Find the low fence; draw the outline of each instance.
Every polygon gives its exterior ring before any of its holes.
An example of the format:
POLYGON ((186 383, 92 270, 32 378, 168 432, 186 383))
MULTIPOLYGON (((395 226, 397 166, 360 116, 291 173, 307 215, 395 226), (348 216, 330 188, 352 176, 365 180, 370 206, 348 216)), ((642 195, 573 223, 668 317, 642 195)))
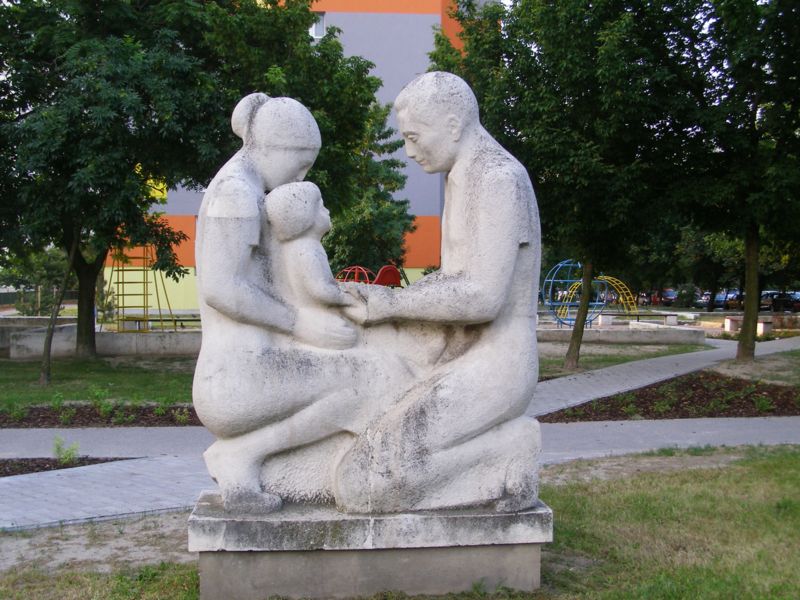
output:
MULTIPOLYGON (((0 352, 8 351, 10 344, 12 334, 27 331, 33 329, 46 327, 49 317, 36 317, 10 316, 8 317, 0 317, 0 352)), ((77 317, 59 317, 56 325, 77 324, 77 317)))
MULTIPOLYGON (((656 324, 631 322, 628 329, 585 329, 582 339, 583 343, 616 344, 664 344, 668 345, 677 344, 684 344, 701 345, 705 343, 705 332, 700 329, 680 327, 673 327, 656 324)), ((568 328, 560 329, 537 329, 537 338, 539 342, 569 342, 572 334, 572 329, 568 328)))
MULTIPOLYGON (((96 345, 98 356, 124 356, 128 355, 151 356, 198 356, 202 335, 198 329, 193 331, 133 333, 96 332, 96 345)), ((37 329, 16 333, 11 336, 9 358, 22 360, 40 358, 44 347, 45 329, 37 329)), ((77 325, 63 325, 57 327, 54 333, 52 348, 52 357, 67 357, 75 355, 77 325)))

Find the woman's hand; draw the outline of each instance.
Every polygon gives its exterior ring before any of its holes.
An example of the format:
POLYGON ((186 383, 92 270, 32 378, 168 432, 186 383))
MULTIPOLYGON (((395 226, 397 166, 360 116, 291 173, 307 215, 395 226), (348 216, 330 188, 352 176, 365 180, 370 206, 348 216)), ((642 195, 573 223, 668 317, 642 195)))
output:
POLYGON ((357 342, 357 333, 353 326, 342 318, 329 312, 306 309, 300 309, 297 314, 292 334, 302 342, 318 347, 338 350, 350 348, 357 342))

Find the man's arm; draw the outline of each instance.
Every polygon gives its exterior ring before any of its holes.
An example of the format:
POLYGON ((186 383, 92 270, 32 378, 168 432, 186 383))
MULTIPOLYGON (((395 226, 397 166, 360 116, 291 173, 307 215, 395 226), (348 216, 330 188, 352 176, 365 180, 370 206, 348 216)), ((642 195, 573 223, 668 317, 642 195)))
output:
POLYGON ((520 244, 520 219, 529 219, 529 212, 524 210, 533 199, 524 197, 531 186, 519 181, 520 174, 509 167, 491 180, 491 185, 484 183, 466 191, 470 196, 465 204, 467 213, 465 220, 468 229, 463 238, 469 246, 461 250, 467 253, 467 267, 459 273, 439 273, 436 278, 421 281, 403 290, 369 289, 366 323, 394 320, 415 320, 469 324, 487 322, 495 318, 506 303, 520 244))

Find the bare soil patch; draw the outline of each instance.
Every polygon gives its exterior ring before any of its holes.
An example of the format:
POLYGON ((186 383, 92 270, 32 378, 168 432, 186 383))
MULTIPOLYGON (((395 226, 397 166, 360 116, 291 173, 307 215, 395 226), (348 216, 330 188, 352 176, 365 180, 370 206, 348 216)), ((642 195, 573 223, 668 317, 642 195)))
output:
POLYGON ((543 483, 553 485, 562 485, 576 481, 585 482, 593 480, 616 480, 644 473, 659 472, 663 473, 699 469, 722 468, 744 457, 744 452, 737 449, 697 449, 693 455, 683 451, 674 451, 676 455, 668 456, 655 454, 651 455, 611 457, 593 460, 580 460, 541 467, 540 478, 543 483))
POLYGON ((751 362, 741 363, 733 360, 720 363, 708 370, 725 376, 748 380, 758 380, 762 382, 778 385, 788 385, 800 388, 800 357, 793 353, 780 353, 761 357, 751 362))
POLYGON ((50 571, 65 569, 98 572, 109 572, 162 562, 189 563, 197 560, 197 555, 187 551, 187 526, 188 512, 149 515, 125 520, 101 522, 4 533, 0 533, 0 572, 15 569, 27 569, 32 568, 50 571))

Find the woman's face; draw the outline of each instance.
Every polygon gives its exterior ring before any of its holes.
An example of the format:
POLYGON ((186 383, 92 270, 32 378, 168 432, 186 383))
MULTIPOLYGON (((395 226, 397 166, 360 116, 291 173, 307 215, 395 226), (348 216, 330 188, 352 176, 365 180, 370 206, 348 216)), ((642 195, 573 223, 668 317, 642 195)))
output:
POLYGON ((254 155, 254 161, 257 169, 264 183, 266 190, 270 191, 287 183, 302 181, 315 161, 319 151, 317 148, 284 148, 268 147, 260 149, 254 155))

